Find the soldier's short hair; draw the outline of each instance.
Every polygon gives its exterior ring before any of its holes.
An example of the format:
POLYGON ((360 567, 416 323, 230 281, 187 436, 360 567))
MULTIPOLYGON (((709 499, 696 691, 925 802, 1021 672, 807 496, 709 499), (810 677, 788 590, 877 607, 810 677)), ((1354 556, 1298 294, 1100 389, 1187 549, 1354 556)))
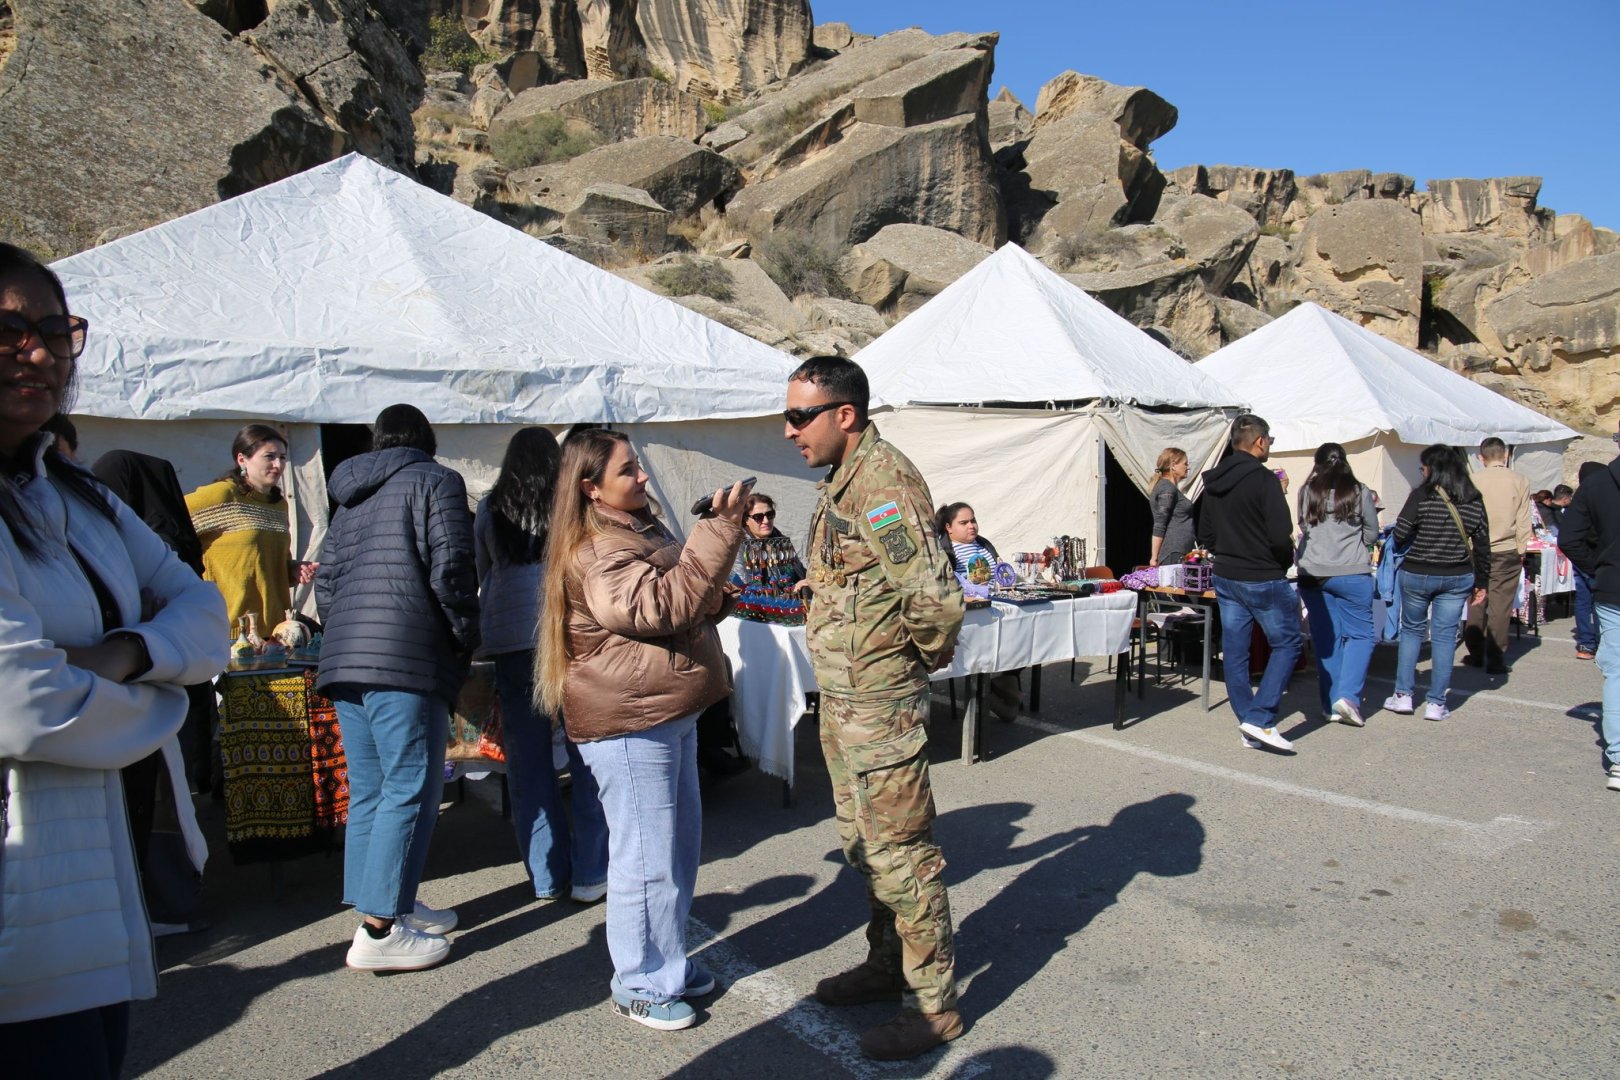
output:
POLYGON ((804 361, 789 377, 789 381, 803 381, 816 386, 832 400, 850 403, 855 409, 859 423, 866 423, 870 396, 869 383, 863 369, 853 361, 842 356, 814 356, 804 361))
POLYGON ((1235 418, 1231 431, 1230 442, 1233 449, 1248 449, 1260 438, 1269 436, 1269 424, 1260 416, 1250 413, 1244 413, 1235 418))
POLYGON ((1508 452, 1506 444, 1501 438, 1494 436, 1483 439, 1479 446, 1479 455, 1483 461, 1498 461, 1504 459, 1508 452))

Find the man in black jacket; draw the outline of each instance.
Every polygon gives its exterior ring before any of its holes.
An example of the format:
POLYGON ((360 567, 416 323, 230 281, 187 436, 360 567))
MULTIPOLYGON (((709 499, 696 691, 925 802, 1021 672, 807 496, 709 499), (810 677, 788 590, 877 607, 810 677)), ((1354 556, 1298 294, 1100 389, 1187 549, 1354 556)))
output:
POLYGON ((317 686, 334 700, 349 768, 350 806, 345 845, 344 900, 364 917, 347 956, 348 967, 373 971, 415 970, 436 965, 448 955, 446 933, 456 925, 455 911, 432 909, 415 899, 440 803, 450 713, 480 638, 472 520, 462 477, 433 460, 437 442, 425 416, 411 405, 393 405, 377 416, 372 451, 343 462, 332 473, 328 489, 340 505, 331 523, 315 588, 324 630, 317 686))
POLYGON ((1596 661, 1604 676, 1602 726, 1608 789, 1620 791, 1620 457, 1606 467, 1588 473, 1583 466, 1580 485, 1564 514, 1558 544, 1577 570, 1589 576, 1598 625, 1599 637, 1596 661))
POLYGON ((1205 474, 1198 541, 1213 557, 1214 585, 1222 622, 1223 667, 1229 700, 1238 720, 1244 746, 1292 751, 1293 744, 1277 732, 1275 724, 1281 698, 1301 649, 1300 602, 1286 574, 1293 561, 1292 522, 1278 476, 1264 466, 1272 443, 1267 422, 1258 416, 1244 413, 1234 421, 1231 437, 1232 454, 1205 474), (1271 649, 1257 693, 1251 688, 1249 670, 1250 642, 1257 623, 1271 649))

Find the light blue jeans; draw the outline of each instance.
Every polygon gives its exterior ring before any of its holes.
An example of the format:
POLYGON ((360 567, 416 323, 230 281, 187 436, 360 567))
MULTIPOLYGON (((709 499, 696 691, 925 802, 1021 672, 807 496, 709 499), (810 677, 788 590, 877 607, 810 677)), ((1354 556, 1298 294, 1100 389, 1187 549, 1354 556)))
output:
POLYGON ((1299 601, 1293 584, 1285 580, 1262 582, 1237 581, 1216 575, 1213 580, 1222 623, 1222 661, 1228 697, 1239 724, 1249 722, 1263 728, 1274 727, 1282 697, 1304 642, 1300 630, 1299 601), (1271 649, 1257 692, 1250 686, 1249 663, 1253 627, 1258 624, 1271 649))
POLYGON ((533 709, 533 650, 494 655, 495 683, 501 709, 508 784, 517 846, 538 897, 556 896, 570 887, 600 886, 607 880, 608 830, 593 774, 572 742, 567 743, 571 780, 572 829, 557 782, 553 758, 551 718, 533 709))
POLYGON ((1333 702, 1344 698, 1359 710, 1367 671, 1377 641, 1372 612, 1375 591, 1373 574, 1367 573, 1300 579, 1299 592, 1307 610, 1310 630, 1317 659, 1319 688, 1323 713, 1330 712, 1333 702))
POLYGON ((389 920, 413 911, 442 797, 450 705, 436 694, 342 686, 332 693, 347 762, 350 797, 344 852, 344 901, 365 915, 389 920))
POLYGON ((633 996, 664 1003, 682 996, 690 974, 686 951, 686 925, 694 894, 701 847, 701 808, 696 757, 696 713, 637 733, 578 744, 581 754, 595 776, 609 828, 608 892, 606 922, 608 947, 620 985, 633 996))
POLYGON ((1426 630, 1431 644, 1431 681, 1426 701, 1444 706, 1450 685, 1460 625, 1474 582, 1473 574, 1447 575, 1419 574, 1403 569, 1399 572, 1402 604, 1395 682, 1395 693, 1409 695, 1414 693, 1417 662, 1426 630))
POLYGON ((1620 762, 1620 606, 1596 603, 1595 612, 1600 633, 1596 661, 1604 676, 1602 719, 1601 731, 1607 758, 1610 763, 1620 762))

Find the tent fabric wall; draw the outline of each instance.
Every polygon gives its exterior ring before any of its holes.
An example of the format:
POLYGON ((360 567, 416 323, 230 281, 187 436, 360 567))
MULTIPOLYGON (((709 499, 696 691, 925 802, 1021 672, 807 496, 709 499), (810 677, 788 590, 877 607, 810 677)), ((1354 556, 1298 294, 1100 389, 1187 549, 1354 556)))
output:
POLYGON ((1055 535, 1085 536, 1091 552, 1097 552, 1101 529, 1101 427, 1097 417, 1088 411, 958 408, 917 406, 873 411, 873 419, 883 437, 900 449, 920 469, 936 505, 962 500, 973 505, 982 529, 1004 554, 1041 549, 1055 535))
POLYGON ((1158 479, 1155 470, 1159 453, 1172 446, 1182 449, 1188 456, 1189 465, 1188 496, 1196 499, 1201 489, 1201 473, 1216 464, 1227 444, 1230 424, 1238 410, 1215 408, 1172 410, 1149 410, 1110 405, 1095 410, 1104 438, 1116 460, 1143 494, 1149 496, 1158 479))

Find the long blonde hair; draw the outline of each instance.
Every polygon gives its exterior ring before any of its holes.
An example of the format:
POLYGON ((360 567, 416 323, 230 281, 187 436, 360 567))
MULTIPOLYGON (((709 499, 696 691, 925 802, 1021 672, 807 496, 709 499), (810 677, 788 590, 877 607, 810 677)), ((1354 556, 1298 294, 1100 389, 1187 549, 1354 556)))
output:
POLYGON ((560 714, 569 660, 567 636, 568 615, 567 583, 576 572, 575 559, 578 550, 602 528, 581 485, 586 479, 600 485, 609 459, 618 445, 630 443, 625 434, 605 429, 592 429, 572 434, 564 443, 551 509, 545 556, 545 571, 534 676, 536 708, 550 715, 560 714))

